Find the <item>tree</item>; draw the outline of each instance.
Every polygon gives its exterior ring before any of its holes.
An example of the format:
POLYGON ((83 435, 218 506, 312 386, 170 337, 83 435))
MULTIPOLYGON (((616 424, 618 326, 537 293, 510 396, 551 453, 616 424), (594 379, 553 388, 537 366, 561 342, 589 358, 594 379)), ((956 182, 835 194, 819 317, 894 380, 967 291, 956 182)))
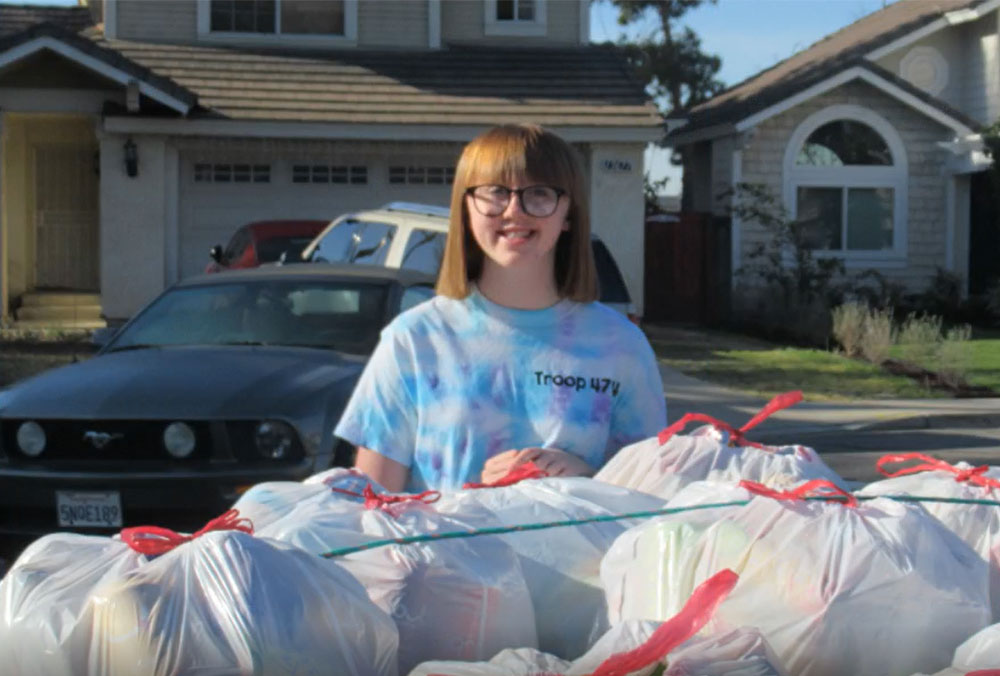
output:
POLYGON ((715 77, 721 66, 720 57, 702 52, 700 38, 688 27, 679 30, 675 24, 686 12, 703 4, 706 0, 612 0, 613 5, 619 9, 618 24, 627 27, 652 18, 658 26, 647 35, 636 40, 621 42, 640 81, 646 84, 647 90, 664 113, 689 107, 703 101, 722 90, 724 84, 715 77))

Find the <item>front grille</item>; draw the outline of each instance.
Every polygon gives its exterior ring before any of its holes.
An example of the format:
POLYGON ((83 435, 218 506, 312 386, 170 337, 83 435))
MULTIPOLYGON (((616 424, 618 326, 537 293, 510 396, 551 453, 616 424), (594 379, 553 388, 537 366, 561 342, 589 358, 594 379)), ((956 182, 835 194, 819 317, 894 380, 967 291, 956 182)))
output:
POLYGON ((254 439, 255 421, 184 421, 193 429, 196 439, 195 451, 185 459, 174 459, 164 448, 162 437, 166 426, 175 420, 85 420, 63 419, 56 420, 34 419, 46 433, 46 448, 39 457, 31 458, 21 452, 16 441, 17 429, 25 420, 5 419, 0 422, 0 462, 20 467, 46 465, 53 462, 68 469, 69 464, 84 462, 88 468, 102 462, 121 464, 124 460, 130 464, 138 462, 149 469, 174 466, 189 467, 214 463, 238 462, 243 466, 272 466, 299 462, 305 455, 301 441, 296 435, 290 456, 279 461, 264 458, 256 450, 254 439), (111 435, 112 439, 100 448, 87 438, 88 432, 111 435))
POLYGON ((46 433, 46 448, 38 458, 29 458, 20 452, 16 440, 17 429, 23 420, 5 419, 0 427, 0 443, 5 450, 9 462, 16 464, 35 463, 46 460, 74 461, 78 460, 99 461, 168 461, 195 464, 206 462, 213 458, 218 450, 215 446, 209 423, 202 421, 184 421, 193 428, 196 439, 195 449, 191 456, 179 461, 168 454, 164 447, 162 438, 165 427, 173 421, 111 420, 88 421, 84 420, 35 420, 46 433), (110 435, 110 439, 102 446, 87 439, 87 434, 110 435))

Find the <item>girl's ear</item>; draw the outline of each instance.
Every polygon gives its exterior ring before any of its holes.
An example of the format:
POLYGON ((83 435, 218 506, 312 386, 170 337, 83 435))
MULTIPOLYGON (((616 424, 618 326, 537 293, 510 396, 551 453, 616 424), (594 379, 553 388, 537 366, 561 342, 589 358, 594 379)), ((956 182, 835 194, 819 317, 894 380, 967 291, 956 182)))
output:
POLYGON ((562 229, 564 231, 569 231, 570 229, 570 223, 568 219, 566 219, 563 224, 562 229))

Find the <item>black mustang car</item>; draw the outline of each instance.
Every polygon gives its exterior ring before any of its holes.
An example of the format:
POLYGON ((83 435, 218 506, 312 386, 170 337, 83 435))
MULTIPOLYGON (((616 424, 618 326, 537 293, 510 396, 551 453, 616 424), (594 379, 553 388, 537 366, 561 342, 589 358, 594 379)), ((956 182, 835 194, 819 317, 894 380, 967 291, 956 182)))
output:
POLYGON ((262 268, 188 279, 170 287, 115 333, 93 358, 46 372, 0 392, 0 533, 30 535, 59 530, 106 532, 130 525, 152 524, 190 531, 227 509, 249 485, 269 480, 298 480, 334 465, 350 463, 350 448, 331 433, 382 328, 401 311, 433 296, 433 279, 423 274, 374 267, 318 265, 262 268))

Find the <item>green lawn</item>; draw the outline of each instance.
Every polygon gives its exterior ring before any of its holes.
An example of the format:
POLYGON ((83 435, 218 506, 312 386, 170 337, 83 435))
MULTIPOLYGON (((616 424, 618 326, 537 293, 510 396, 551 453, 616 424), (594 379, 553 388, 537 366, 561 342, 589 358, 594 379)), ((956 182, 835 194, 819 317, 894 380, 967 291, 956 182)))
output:
POLYGON ((736 389, 768 397, 788 390, 801 389, 807 400, 842 400, 862 398, 919 398, 948 396, 943 393, 930 391, 909 378, 891 375, 872 365, 821 350, 787 347, 737 335, 705 330, 664 329, 651 327, 646 331, 654 350, 660 358, 682 373, 736 389))

